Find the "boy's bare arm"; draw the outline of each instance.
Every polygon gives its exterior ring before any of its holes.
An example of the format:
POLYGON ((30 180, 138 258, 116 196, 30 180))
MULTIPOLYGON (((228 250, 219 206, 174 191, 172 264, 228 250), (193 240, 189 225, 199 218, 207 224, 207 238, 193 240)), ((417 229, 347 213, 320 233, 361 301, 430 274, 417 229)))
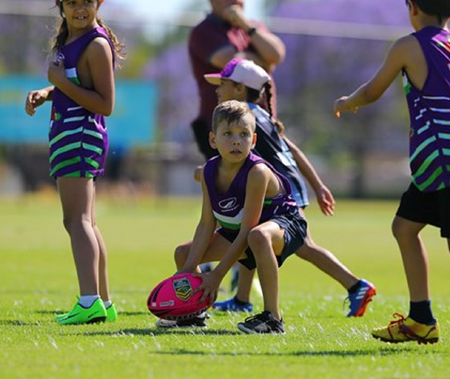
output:
POLYGON ((334 106, 334 111, 335 117, 339 118, 341 112, 351 111, 356 113, 359 107, 372 103, 379 99, 395 79, 402 69, 408 66, 409 57, 416 46, 416 39, 412 36, 408 36, 400 39, 393 43, 387 54, 383 63, 374 76, 349 96, 344 96, 336 100, 334 106))
POLYGON ((201 182, 202 186, 203 198, 201 218, 196 230, 188 258, 183 268, 180 272, 194 272, 199 264, 209 245, 216 226, 216 222, 213 214, 209 196, 203 176, 201 182))

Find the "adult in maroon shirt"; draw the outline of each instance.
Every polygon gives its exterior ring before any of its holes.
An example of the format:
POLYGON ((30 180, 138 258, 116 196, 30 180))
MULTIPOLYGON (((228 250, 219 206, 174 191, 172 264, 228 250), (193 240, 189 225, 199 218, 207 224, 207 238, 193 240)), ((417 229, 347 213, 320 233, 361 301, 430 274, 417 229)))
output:
MULTIPOLYGON (((268 30, 262 23, 247 19, 244 14, 244 6, 245 0, 209 0, 212 8, 211 13, 191 31, 188 47, 192 70, 197 83, 200 100, 200 107, 198 115, 191 125, 200 151, 207 160, 218 153, 210 147, 208 137, 211 125, 212 114, 217 102, 216 87, 210 84, 204 79, 203 75, 220 72, 229 61, 234 58, 243 58, 252 60, 257 64, 263 67, 268 73, 272 74, 276 66, 282 62, 285 56, 285 47, 282 41, 268 30)), ((272 98, 272 113, 276 118, 276 99, 272 98)), ((275 87, 272 91, 275 95, 275 87)))

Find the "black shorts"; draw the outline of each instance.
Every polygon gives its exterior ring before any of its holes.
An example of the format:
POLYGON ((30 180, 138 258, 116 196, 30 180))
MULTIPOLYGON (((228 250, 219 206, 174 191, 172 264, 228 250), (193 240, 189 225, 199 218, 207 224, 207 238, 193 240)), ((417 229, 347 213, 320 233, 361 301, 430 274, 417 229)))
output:
POLYGON ((200 119, 196 119, 191 123, 191 127, 193 131, 196 142, 200 152, 201 152, 206 160, 218 155, 218 152, 210 146, 209 139, 210 125, 204 120, 200 119))
POLYGON ((407 191, 402 196, 396 215, 410 221, 425 224, 432 225, 440 228, 442 238, 450 238, 450 188, 448 188, 433 192, 421 192, 412 182, 407 191))
MULTIPOLYGON (((276 257, 278 263, 278 267, 281 267, 283 263, 288 257, 296 252, 304 243, 307 232, 307 224, 306 220, 302 218, 298 212, 292 214, 278 215, 269 220, 276 223, 285 231, 284 236, 284 246, 281 254, 276 257)), ((240 263, 250 270, 256 269, 256 261, 253 253, 251 249, 247 248, 245 252, 247 257, 238 261, 240 263)), ((228 229, 220 228, 216 231, 231 243, 232 243, 237 236, 238 232, 228 229)))

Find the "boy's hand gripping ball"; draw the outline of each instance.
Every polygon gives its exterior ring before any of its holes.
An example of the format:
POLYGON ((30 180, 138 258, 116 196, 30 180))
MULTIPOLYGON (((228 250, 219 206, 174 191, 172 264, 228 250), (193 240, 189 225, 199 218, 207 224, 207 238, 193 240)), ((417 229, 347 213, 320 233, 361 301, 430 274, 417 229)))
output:
POLYGON ((180 320, 193 318, 199 315, 212 305, 212 301, 208 297, 204 302, 199 302, 204 291, 200 291, 193 295, 194 290, 200 286, 202 282, 202 278, 189 273, 183 273, 168 278, 159 283, 151 292, 147 300, 148 309, 156 316, 163 319, 172 320, 180 320))

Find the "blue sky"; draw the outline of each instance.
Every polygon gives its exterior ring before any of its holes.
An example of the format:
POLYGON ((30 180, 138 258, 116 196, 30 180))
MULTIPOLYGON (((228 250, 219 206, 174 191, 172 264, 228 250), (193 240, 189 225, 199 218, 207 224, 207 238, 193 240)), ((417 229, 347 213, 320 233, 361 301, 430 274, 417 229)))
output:
MULTIPOLYGON (((197 12, 206 13, 210 8, 209 0, 203 0, 203 6, 189 9, 190 5, 195 1, 192 0, 108 0, 110 1, 125 6, 129 12, 135 15, 140 19, 146 21, 146 34, 149 39, 154 40, 158 40, 172 28, 168 26, 171 20, 176 20, 181 12, 197 12)), ((245 0, 245 12, 248 17, 256 19, 262 20, 264 16, 264 4, 265 0, 245 0)))
MULTIPOLYGON (((157 0, 114 0, 114 2, 126 4, 130 10, 149 19, 159 19, 157 20, 167 19, 175 16, 182 11, 186 11, 188 6, 192 4, 192 0, 165 0, 161 1, 157 0)), ((245 7, 246 14, 250 17, 259 18, 263 16, 263 12, 264 0, 246 0, 245 7)), ((189 11, 201 11, 209 9, 209 1, 205 0, 203 9, 192 9, 189 11)))

